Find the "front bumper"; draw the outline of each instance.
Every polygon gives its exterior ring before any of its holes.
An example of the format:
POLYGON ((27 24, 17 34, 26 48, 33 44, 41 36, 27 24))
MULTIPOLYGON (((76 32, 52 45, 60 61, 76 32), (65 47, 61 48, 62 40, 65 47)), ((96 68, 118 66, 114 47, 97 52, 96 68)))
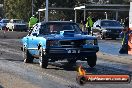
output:
POLYGON ((86 57, 95 55, 97 51, 98 52, 99 51, 99 47, 94 47, 96 48, 84 48, 86 49, 82 48, 50 48, 45 50, 46 54, 47 57, 52 58, 52 57, 55 58, 55 57, 57 58, 61 57, 59 58, 75 58, 80 57, 78 58, 82 57, 86 57))

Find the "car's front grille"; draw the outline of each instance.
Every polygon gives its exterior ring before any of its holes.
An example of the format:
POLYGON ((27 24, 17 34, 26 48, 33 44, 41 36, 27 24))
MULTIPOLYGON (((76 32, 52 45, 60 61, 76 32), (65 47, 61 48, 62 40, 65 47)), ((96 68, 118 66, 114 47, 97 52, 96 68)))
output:
POLYGON ((70 47, 68 48, 73 47, 81 47, 83 44, 84 46, 85 40, 66 40, 64 41, 60 41, 60 45, 64 47, 70 47))

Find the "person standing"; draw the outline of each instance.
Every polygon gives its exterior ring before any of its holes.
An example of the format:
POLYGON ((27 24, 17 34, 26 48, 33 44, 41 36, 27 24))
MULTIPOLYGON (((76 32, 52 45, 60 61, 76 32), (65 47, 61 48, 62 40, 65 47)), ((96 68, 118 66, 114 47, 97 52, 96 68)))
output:
POLYGON ((93 26, 93 22, 91 17, 89 16, 87 19, 86 26, 87 32, 88 30, 88 36, 90 34, 92 26, 93 26))
POLYGON ((34 14, 30 19, 29 22, 29 29, 31 30, 34 24, 35 24, 39 21, 38 20, 35 16, 34 14))
POLYGON ((86 28, 85 21, 81 20, 81 21, 80 25, 83 32, 86 32, 86 28))
POLYGON ((120 34, 120 35, 122 39, 122 46, 119 52, 121 54, 128 54, 128 45, 129 31, 129 19, 128 16, 125 20, 124 24, 125 28, 123 30, 120 34))
POLYGON ((125 27, 129 27, 129 19, 130 18, 126 17, 124 24, 125 27))
POLYGON ((120 50, 119 51, 120 54, 128 54, 128 44, 129 32, 128 28, 127 28, 123 29, 123 30, 120 34, 120 35, 122 39, 122 46, 120 50))

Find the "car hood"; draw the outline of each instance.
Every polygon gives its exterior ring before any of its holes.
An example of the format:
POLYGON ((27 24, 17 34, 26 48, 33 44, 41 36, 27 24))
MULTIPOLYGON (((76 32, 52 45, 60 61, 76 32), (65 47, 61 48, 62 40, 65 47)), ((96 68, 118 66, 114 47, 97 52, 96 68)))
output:
POLYGON ((71 36, 66 36, 58 34, 52 34, 50 35, 41 35, 41 37, 43 37, 47 40, 73 40, 86 39, 90 40, 95 39, 97 38, 94 36, 89 35, 75 34, 71 36))

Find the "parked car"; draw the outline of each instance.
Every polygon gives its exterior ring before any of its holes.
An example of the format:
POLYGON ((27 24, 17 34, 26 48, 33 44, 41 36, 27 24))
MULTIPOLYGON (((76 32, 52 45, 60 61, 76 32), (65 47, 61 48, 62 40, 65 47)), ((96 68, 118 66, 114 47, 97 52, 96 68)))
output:
POLYGON ((5 29, 7 24, 9 21, 9 19, 2 19, 0 22, 0 29, 3 30, 5 29))
POLYGON ((26 23, 24 23, 24 21, 20 19, 11 19, 9 23, 8 22, 6 26, 9 30, 14 31, 27 31, 28 27, 26 23))
POLYGON ((87 62, 90 67, 94 67, 96 64, 97 57, 96 54, 99 50, 97 39, 96 37, 88 35, 85 35, 85 33, 83 33, 77 24, 73 22, 68 21, 51 21, 49 22, 44 22, 38 23, 33 27, 33 31, 30 32, 27 36, 22 39, 22 45, 23 45, 21 49, 24 51, 24 62, 27 63, 32 63, 34 58, 40 59, 39 60, 40 66, 43 68, 47 68, 48 64, 48 62, 53 62, 59 60, 67 59, 68 63, 72 64, 71 65, 76 63, 77 60, 82 60, 87 61, 87 62))
POLYGON ((101 39, 110 38, 114 39, 119 38, 119 35, 124 28, 120 23, 120 22, 113 20, 97 20, 93 25, 92 30, 92 34, 97 33, 95 34, 100 34, 101 35, 101 39))

